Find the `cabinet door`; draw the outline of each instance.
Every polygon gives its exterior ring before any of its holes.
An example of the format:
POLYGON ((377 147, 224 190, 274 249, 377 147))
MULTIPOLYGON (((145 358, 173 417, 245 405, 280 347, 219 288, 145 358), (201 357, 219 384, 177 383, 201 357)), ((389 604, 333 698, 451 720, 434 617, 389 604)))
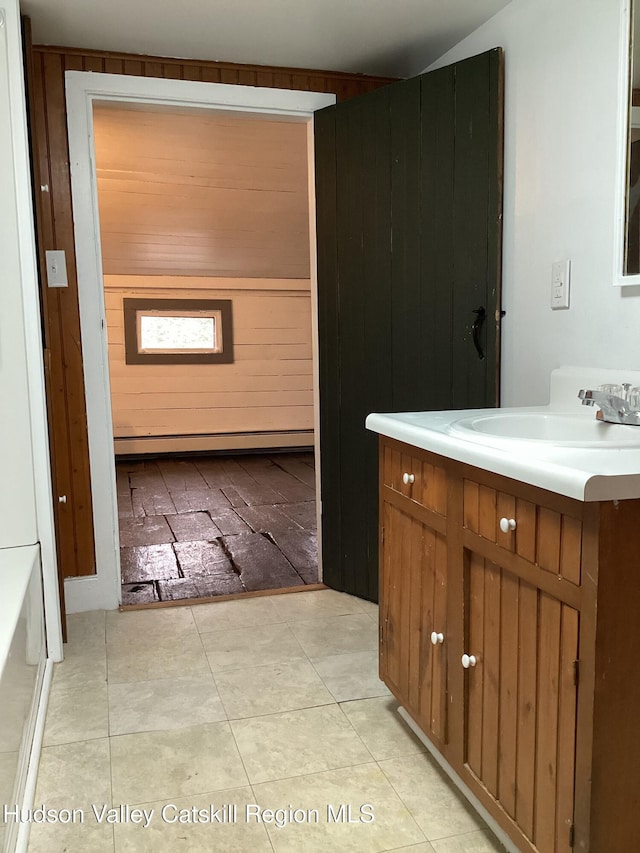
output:
POLYGON ((443 743, 447 742, 446 711, 446 653, 447 643, 446 620, 447 556, 445 537, 391 503, 383 503, 383 554, 381 564, 380 659, 380 676, 424 731, 443 743))
POLYGON ((467 670, 465 714, 465 770, 490 793, 541 853, 563 853, 570 850, 573 820, 576 716, 576 663, 578 648, 578 612, 475 553, 465 551, 465 652, 476 657, 467 670))

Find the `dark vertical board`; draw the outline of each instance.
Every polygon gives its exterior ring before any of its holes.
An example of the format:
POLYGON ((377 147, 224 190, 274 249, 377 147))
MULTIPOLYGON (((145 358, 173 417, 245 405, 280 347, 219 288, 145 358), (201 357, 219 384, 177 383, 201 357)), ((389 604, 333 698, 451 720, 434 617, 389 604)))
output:
POLYGON ((377 598, 378 522, 377 487, 377 437, 365 429, 365 417, 373 410, 387 410, 392 407, 393 370, 392 353, 393 318, 391 309, 392 283, 392 214, 393 171, 391 151, 390 97, 385 89, 338 108, 337 135, 338 222, 340 395, 340 445, 342 480, 341 543, 345 587, 365 598, 377 598))
POLYGON ((497 182, 496 167, 498 143, 492 101, 497 95, 492 89, 496 82, 492 75, 492 52, 488 52, 457 64, 455 68, 455 175, 454 198, 454 249, 455 271, 453 294, 453 369, 454 377, 452 401, 453 408, 470 408, 491 405, 495 402, 495 369, 487 357, 480 360, 473 342, 472 326, 476 316, 473 311, 483 305, 487 316, 479 339, 486 356, 489 352, 486 341, 494 334, 492 320, 498 307, 495 283, 487 281, 490 267, 495 272, 495 246, 489 246, 489 234, 496 235, 497 223, 490 223, 496 218, 495 204, 497 193, 492 188, 497 182))
POLYGON ((389 99, 384 89, 362 100, 316 113, 317 204, 320 349, 321 421, 321 461, 323 505, 323 578, 328 584, 347 589, 366 598, 377 598, 377 572, 369 569, 377 564, 377 438, 363 426, 369 411, 391 409, 392 368, 390 350, 392 324, 390 309, 391 279, 391 181, 389 99), (335 125, 329 123, 328 116, 335 116, 335 125), (335 159, 328 163, 329 151, 335 159))
POLYGON ((369 294, 364 275, 363 226, 363 189, 366 178, 362 161, 364 136, 362 122, 367 104, 353 102, 336 106, 337 205, 336 209, 339 274, 339 302, 340 414, 339 418, 341 485, 341 555, 345 588, 361 595, 367 590, 361 576, 366 555, 365 551, 367 536, 366 510, 367 500, 363 490, 366 467, 371 462, 370 443, 365 436, 364 419, 366 414, 369 373, 363 369, 366 356, 366 337, 365 304, 369 294))
POLYGON ((338 589, 344 589, 340 551, 340 527, 341 485, 339 429, 340 380, 338 320, 338 270, 336 236, 336 191, 335 109, 331 108, 316 112, 314 117, 315 151, 316 208, 318 293, 320 419, 323 580, 338 589))
POLYGON ((452 407, 453 370, 451 341, 452 331, 454 272, 453 215, 455 147, 455 68, 450 66, 422 76, 421 81, 421 229, 420 260, 422 335, 417 377, 423 396, 419 408, 447 409, 452 407))
POLYGON ((487 279, 488 297, 486 334, 487 371, 493 371, 493 376, 488 374, 487 405, 500 405, 500 353, 502 316, 501 309, 502 269, 503 176, 504 116, 504 56, 501 48, 489 52, 489 128, 488 169, 489 191, 488 197, 487 234, 488 255, 487 260, 487 279))
POLYGON ((392 336, 391 291, 392 286, 391 265, 391 192, 392 182, 390 110, 390 95, 387 87, 367 96, 367 108, 362 114, 362 245, 369 248, 363 252, 363 310, 365 321, 365 350, 364 363, 367 367, 366 394, 360 414, 361 444, 365 456, 363 466, 363 486, 360 492, 360 499, 366 506, 366 552, 358 567, 360 595, 371 600, 377 600, 378 590, 378 463, 377 436, 364 428, 364 420, 370 411, 388 411, 393 407, 392 398, 393 379, 389 345, 392 336))
POLYGON ((420 104, 420 78, 394 85, 391 101, 391 198, 392 218, 391 222, 392 324, 391 353, 393 368, 393 409, 397 411, 416 410, 424 407, 416 378, 419 374, 422 331, 422 317, 420 293, 420 179, 421 163, 420 140, 421 113, 420 104))

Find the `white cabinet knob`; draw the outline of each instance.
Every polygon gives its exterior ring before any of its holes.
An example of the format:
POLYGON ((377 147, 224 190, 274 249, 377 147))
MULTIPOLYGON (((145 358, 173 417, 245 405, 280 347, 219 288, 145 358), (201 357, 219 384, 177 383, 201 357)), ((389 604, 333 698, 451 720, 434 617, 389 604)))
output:
POLYGON ((510 519, 504 517, 500 519, 499 525, 500 529, 503 533, 507 533, 516 529, 516 520, 512 518, 510 519))
POLYGON ((415 481, 415 476, 413 473, 409 473, 405 472, 402 478, 404 485, 413 484, 415 481))
POLYGON ((66 504, 67 500, 67 496, 65 495, 61 495, 63 496, 59 496, 58 499, 59 503, 64 504, 66 504))
POLYGON ((477 662, 477 658, 473 655, 463 654, 461 660, 463 668, 467 669, 470 667, 475 667, 477 662))
POLYGON ((440 633, 433 631, 431 634, 431 642, 434 646, 440 644, 444 643, 444 634, 440 632, 440 633))

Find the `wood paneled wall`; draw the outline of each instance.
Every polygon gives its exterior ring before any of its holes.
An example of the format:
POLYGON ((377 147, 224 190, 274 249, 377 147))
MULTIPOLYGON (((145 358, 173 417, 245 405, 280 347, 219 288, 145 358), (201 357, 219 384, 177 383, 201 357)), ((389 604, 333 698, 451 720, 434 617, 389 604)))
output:
POLYGON ((103 268, 105 275, 181 275, 268 278, 309 278, 307 127, 304 123, 195 110, 186 112, 161 107, 136 109, 97 104, 93 109, 103 268))
MULTIPOLYGON (((309 280, 223 279, 199 277, 105 276, 105 290, 113 419, 117 450, 120 439, 158 436, 183 438, 185 447, 189 445, 188 436, 218 436, 213 446, 220 447, 220 436, 229 435, 227 446, 233 450, 237 445, 237 437, 229 434, 263 433, 266 448, 274 445, 269 433, 308 431, 307 443, 312 444, 313 416, 310 293, 309 280), (234 362, 230 364, 188 364, 180 365, 126 364, 124 354, 124 331, 122 299, 126 297, 141 298, 192 298, 231 299, 233 304, 234 362)), ((180 449, 180 442, 174 439, 169 445, 174 450, 180 449)))
POLYGON ((45 358, 54 477, 54 505, 61 577, 94 573, 94 548, 88 444, 71 199, 64 76, 67 69, 172 79, 184 79, 335 93, 339 102, 393 82, 385 78, 287 68, 253 66, 102 52, 62 47, 34 46, 27 69, 32 133, 38 245, 42 273, 44 269, 44 250, 57 249, 66 251, 69 288, 42 292, 45 358), (67 504, 58 504, 55 495, 67 495, 67 504))

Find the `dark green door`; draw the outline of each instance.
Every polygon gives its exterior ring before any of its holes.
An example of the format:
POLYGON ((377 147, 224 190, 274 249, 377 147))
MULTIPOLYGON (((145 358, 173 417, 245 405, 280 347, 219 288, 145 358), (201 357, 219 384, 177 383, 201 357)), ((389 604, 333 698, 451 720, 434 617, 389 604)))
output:
POLYGON ((388 87, 315 113, 319 322, 321 476, 323 579, 330 587, 377 601, 378 554, 377 543, 377 436, 364 429, 365 416, 373 411, 408 411, 491 406, 498 402, 502 165, 502 56, 497 49, 462 62, 388 87))

